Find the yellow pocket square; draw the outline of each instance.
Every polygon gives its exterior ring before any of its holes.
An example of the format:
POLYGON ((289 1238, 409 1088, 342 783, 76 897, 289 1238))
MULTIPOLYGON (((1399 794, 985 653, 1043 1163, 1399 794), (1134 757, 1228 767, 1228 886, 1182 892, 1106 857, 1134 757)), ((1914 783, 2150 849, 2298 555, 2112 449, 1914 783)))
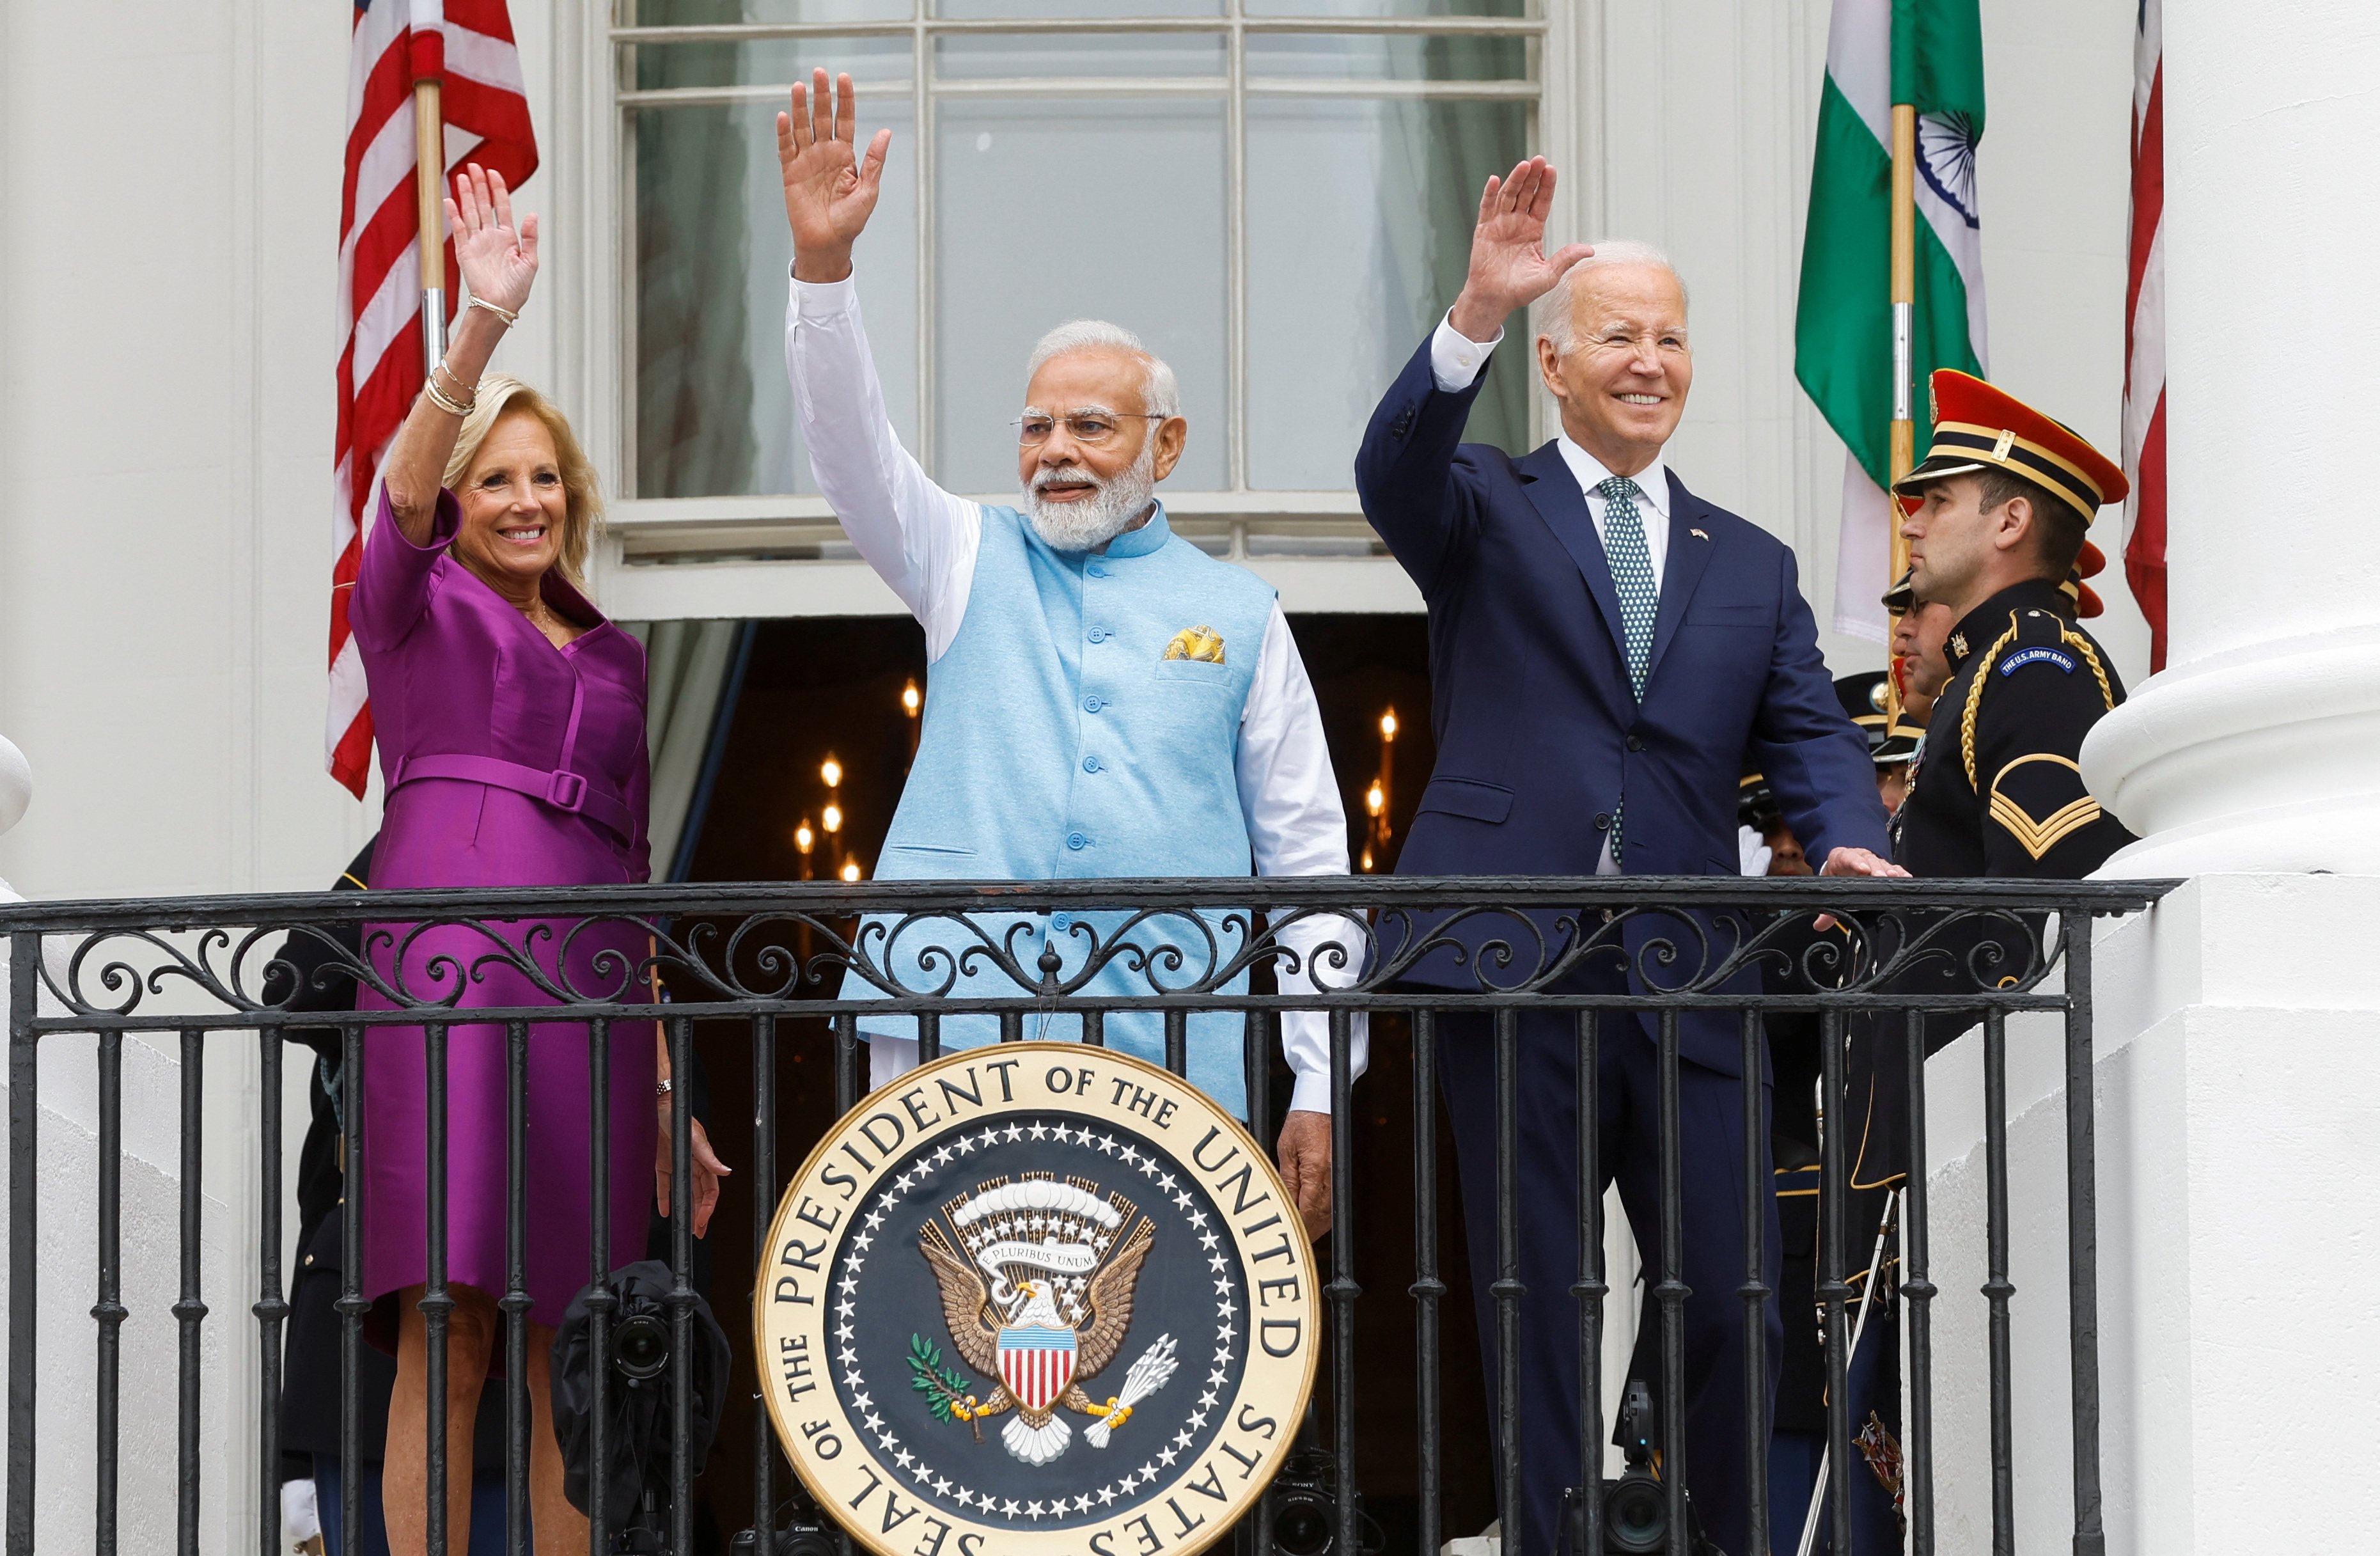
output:
POLYGON ((1224 638, 1209 626, 1201 625, 1185 628, 1176 634, 1168 645, 1162 656, 1166 660, 1187 660, 1221 664, 1225 663, 1224 638))

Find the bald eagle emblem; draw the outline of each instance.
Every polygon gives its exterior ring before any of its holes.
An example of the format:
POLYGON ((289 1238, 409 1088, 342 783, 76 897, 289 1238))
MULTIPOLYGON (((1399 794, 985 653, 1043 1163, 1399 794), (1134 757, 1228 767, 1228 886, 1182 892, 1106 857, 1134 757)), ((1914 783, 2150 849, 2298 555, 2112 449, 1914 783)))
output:
POLYGON ((1104 1447, 1138 1402, 1163 1386, 1175 1368, 1172 1336, 1161 1336, 1133 1364, 1119 1392, 1097 1404, 1081 1385, 1102 1373, 1117 1355, 1131 1322, 1135 1286, 1155 1235, 1152 1222, 1122 1193, 1103 1193, 1088 1180, 1026 1173, 1014 1180, 992 1178, 951 1200, 919 1233, 919 1246, 938 1282, 944 1321, 957 1354, 976 1373, 1000 1380, 980 1396, 955 1369, 940 1367, 930 1346, 913 1338, 911 1366, 916 1389, 927 1394, 937 1417, 967 1422, 981 1441, 980 1420, 1012 1411, 1000 1438, 1013 1457, 1037 1467, 1058 1459, 1073 1436, 1062 1408, 1097 1418, 1086 1433, 1094 1447, 1104 1447))

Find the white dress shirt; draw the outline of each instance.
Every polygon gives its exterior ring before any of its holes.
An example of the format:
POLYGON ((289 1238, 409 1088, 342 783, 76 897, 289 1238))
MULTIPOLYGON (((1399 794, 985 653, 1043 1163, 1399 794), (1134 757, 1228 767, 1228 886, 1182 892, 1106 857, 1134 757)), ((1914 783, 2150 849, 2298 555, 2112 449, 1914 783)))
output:
MULTIPOLYGON (((1433 334, 1430 349, 1433 378, 1440 393, 1455 394, 1469 388, 1503 336, 1502 331, 1486 344, 1472 340, 1451 326, 1450 310, 1433 334)), ((1639 489, 1638 507, 1657 601, 1664 582, 1669 537, 1669 510, 1671 494, 1663 458, 1658 454, 1650 465, 1633 477, 1639 489)), ((1560 454, 1582 490, 1598 541, 1609 555, 1609 501, 1597 489, 1614 473, 1563 432, 1556 438, 1560 454)), ((1620 873, 1608 835, 1596 871, 1605 875, 1620 873)))
MULTIPOLYGON (((981 534, 983 505, 938 487, 900 444, 884 407, 852 280, 824 284, 791 283, 785 351, 796 411, 818 485, 853 544, 921 623, 931 663, 953 643, 965 614, 981 534)), ((1240 723, 1235 776, 1257 872, 1263 875, 1349 874, 1345 816, 1310 682, 1277 601, 1266 629, 1240 723)), ((1295 1076, 1292 1110, 1329 1112, 1330 1056, 1328 1018, 1318 1012, 1293 1012, 1282 1019, 1282 1049, 1295 1076)), ((1280 938, 1309 966, 1314 947, 1336 941, 1355 959, 1365 948, 1359 929, 1343 919, 1316 917, 1286 928, 1280 938)), ((915 1063, 916 1040, 872 1038, 871 1079, 880 1086, 915 1063)), ((1367 1062, 1367 1024, 1357 1016, 1352 1047, 1352 1073, 1361 1076, 1367 1062)), ((1284 993, 1313 986, 1304 969, 1281 979, 1284 993)), ((1353 967, 1325 984, 1354 982, 1353 967)))

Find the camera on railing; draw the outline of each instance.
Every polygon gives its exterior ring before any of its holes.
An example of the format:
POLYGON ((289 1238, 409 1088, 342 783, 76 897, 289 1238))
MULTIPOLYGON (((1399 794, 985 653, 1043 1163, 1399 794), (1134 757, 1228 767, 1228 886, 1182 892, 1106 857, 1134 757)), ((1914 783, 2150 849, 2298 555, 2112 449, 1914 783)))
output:
MULTIPOLYGON (((1654 1471, 1652 1440, 1655 1417, 1649 1385, 1633 1378, 1627 1384, 1621 1424, 1625 1467, 1621 1477, 1603 1480, 1601 1528, 1591 1536, 1585 1526, 1587 1501, 1583 1488, 1571 1488, 1565 1494, 1560 1530, 1561 1556, 1654 1556, 1668 1550, 1670 1531, 1668 1489, 1654 1471)), ((1726 1556, 1720 1549, 1705 1538, 1689 1492, 1683 1499, 1686 1527, 1684 1548, 1689 1556, 1726 1556)))

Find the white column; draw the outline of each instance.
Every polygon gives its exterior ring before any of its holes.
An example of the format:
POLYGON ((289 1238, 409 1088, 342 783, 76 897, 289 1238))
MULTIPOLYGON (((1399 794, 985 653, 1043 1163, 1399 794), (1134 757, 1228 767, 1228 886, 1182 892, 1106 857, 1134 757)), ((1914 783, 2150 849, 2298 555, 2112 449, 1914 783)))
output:
POLYGON ((2110 864, 2109 873, 2157 876, 2252 869, 2380 872, 2380 201, 2374 201, 2373 155, 2380 122, 2380 8, 2367 0, 2298 0, 2287 6, 2165 0, 2165 246, 2168 284, 2169 665, 2094 730, 2082 757, 2092 791, 2143 839, 2110 864))

